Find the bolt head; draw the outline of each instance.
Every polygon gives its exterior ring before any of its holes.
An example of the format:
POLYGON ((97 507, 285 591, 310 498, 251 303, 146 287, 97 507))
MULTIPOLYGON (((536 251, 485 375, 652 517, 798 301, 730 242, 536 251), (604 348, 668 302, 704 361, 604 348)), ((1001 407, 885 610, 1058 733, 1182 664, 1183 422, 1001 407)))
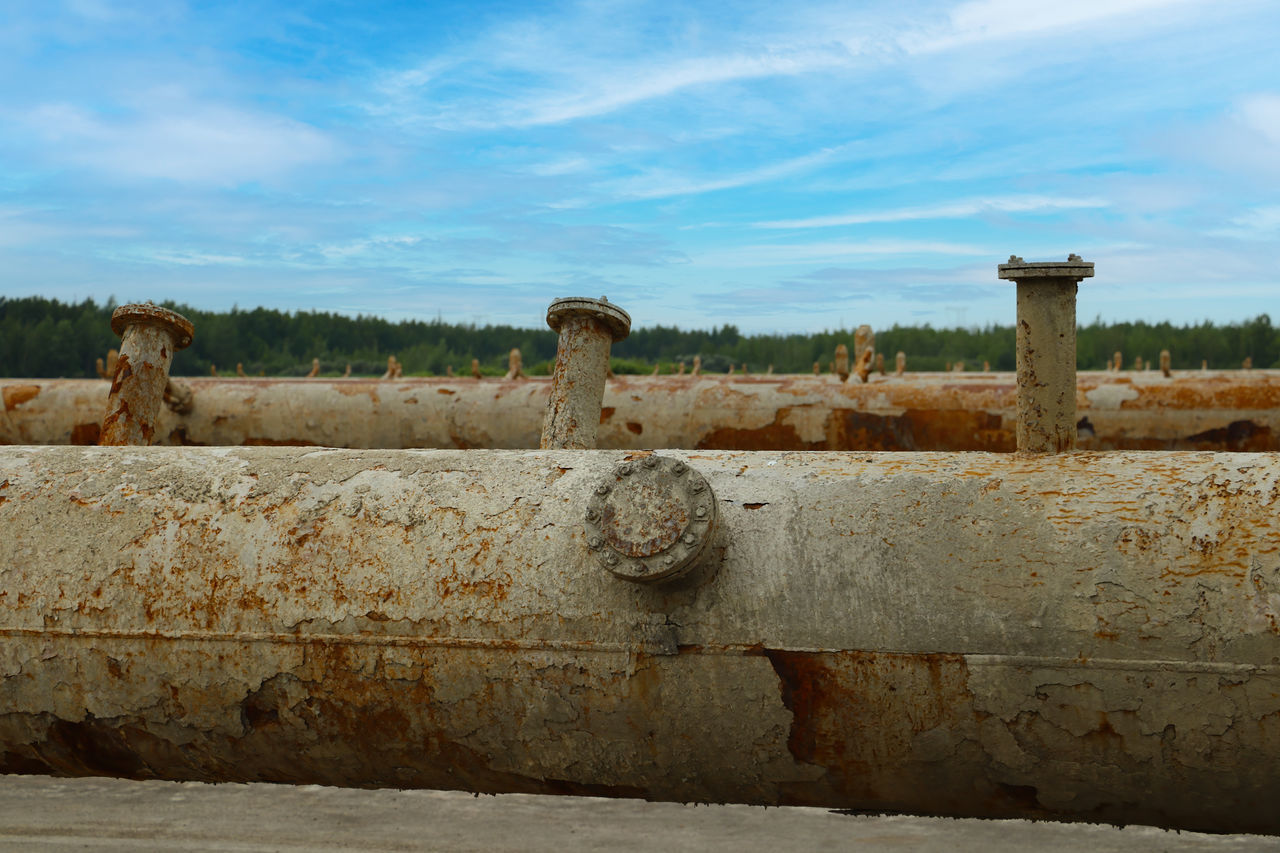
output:
POLYGON ((624 477, 632 475, 633 470, 632 466, 629 464, 625 464, 618 467, 617 474, 624 477))
POLYGON ((589 522, 594 522, 598 520, 600 516, 598 511, 594 508, 589 508, 585 514, 586 520, 589 522))
POLYGON ((699 481, 695 481, 690 485, 689 490, 695 494, 700 493, 705 490, 706 486, 705 482, 699 481))
POLYGON ((602 537, 594 536, 589 539, 589 547, 593 550, 600 550, 603 546, 604 543, 602 537))
POLYGON ((642 463, 645 468, 650 469, 654 469, 658 467, 660 461, 658 457, 652 455, 645 458, 642 463))
POLYGON ((678 476, 684 474, 688 470, 686 465, 682 462, 676 462, 672 467, 672 473, 678 476))
POLYGON ((596 487, 595 494, 599 496, 606 496, 610 493, 611 489, 609 485, 602 483, 596 487))
POLYGON ((705 518, 707 514, 707 511, 705 507, 698 507, 695 511, 695 516, 700 519, 705 518))

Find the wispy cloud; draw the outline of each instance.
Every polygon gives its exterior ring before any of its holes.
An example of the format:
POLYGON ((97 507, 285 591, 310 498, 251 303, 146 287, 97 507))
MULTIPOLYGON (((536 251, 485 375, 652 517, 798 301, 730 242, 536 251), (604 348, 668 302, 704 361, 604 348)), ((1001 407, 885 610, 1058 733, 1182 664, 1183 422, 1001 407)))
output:
POLYGON ((610 113, 626 106, 667 96, 693 87, 778 76, 790 76, 849 64, 849 55, 840 48, 827 47, 807 50, 784 50, 756 55, 734 55, 685 59, 669 65, 659 64, 630 69, 614 69, 602 78, 578 81, 584 88, 564 95, 505 104, 506 123, 516 126, 531 126, 553 124, 610 113))
POLYGON ((662 170, 651 170, 646 174, 606 184, 602 187, 609 195, 635 199, 652 199, 699 194, 743 187, 772 181, 809 171, 849 155, 850 146, 836 146, 736 173, 714 177, 677 176, 662 170))
POLYGON ((1267 205, 1253 208, 1230 219, 1230 227, 1215 229, 1211 234, 1247 240, 1273 240, 1280 235, 1280 205, 1267 205))
POLYGON ((26 114, 21 122, 29 132, 44 138, 47 156, 55 162, 88 168, 109 178, 169 180, 186 183, 224 185, 273 179, 288 171, 335 160, 340 152, 337 143, 320 130, 293 119, 212 104, 186 103, 179 107, 125 117, 99 115, 74 105, 56 103, 43 105, 26 114))
POLYGON ((875 223, 886 223, 919 220, 963 218, 994 213, 1050 213, 1063 210, 1107 207, 1109 203, 1105 199, 1038 196, 1006 196, 969 199, 939 204, 886 210, 754 223, 754 227, 769 229, 799 229, 875 223))
POLYGON ((970 46, 982 42, 1021 37, 1049 37, 1122 18, 1146 13, 1139 23, 1145 25, 1151 13, 1158 9, 1187 4, 1194 0, 1074 0, 1068 3, 1028 3, 1023 0, 972 0, 958 5, 949 13, 947 25, 928 33, 907 35, 902 40, 902 46, 910 52, 929 52, 970 46))
POLYGON ((884 256, 912 256, 921 255, 974 256, 993 255, 990 248, 969 244, 924 240, 888 240, 814 242, 797 244, 757 244, 710 252, 695 256, 695 260, 701 263, 730 268, 820 263, 849 258, 872 258, 884 256))

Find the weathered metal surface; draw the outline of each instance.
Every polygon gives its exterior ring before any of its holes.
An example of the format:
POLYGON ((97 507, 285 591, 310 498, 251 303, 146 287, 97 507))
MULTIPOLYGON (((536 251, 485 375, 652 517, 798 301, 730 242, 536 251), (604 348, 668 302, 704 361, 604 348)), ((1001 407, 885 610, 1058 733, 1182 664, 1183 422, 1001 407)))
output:
POLYGON ((1020 452, 1057 453, 1075 449, 1077 437, 1076 399, 1076 295, 1079 281, 1094 274, 1094 265, 1073 254, 1063 263, 1025 262, 1015 255, 998 267, 998 278, 1017 282, 1016 357, 1018 392, 1016 446, 1020 452))
POLYGON ((556 359, 543 421, 539 446, 544 449, 595 449, 606 377, 612 375, 609 368, 611 344, 629 335, 630 317, 626 312, 605 300, 571 297, 556 300, 549 306, 546 319, 548 326, 559 334, 556 359))
POLYGON ((673 580, 690 571, 716 533, 717 498, 704 477, 681 460, 649 454, 637 462, 624 461, 593 486, 584 517, 584 539, 605 569, 621 579, 644 583, 673 580))
MULTIPOLYGON (((636 449, 669 447, 764 450, 1015 450, 1016 387, 1013 374, 915 374, 871 378, 868 384, 842 384, 833 376, 758 376, 733 378, 700 376, 618 377, 606 384, 597 442, 601 448, 636 449)), ((157 418, 156 444, 237 445, 321 445, 358 448, 537 448, 549 389, 545 377, 516 382, 442 377, 381 382, 361 379, 184 379, 193 393, 194 409, 185 416, 164 409, 157 418)), ((1081 372, 1077 385, 1078 446, 1083 449, 1280 451, 1280 371, 1256 371, 1175 372, 1170 380, 1157 373, 1081 372)), ((98 380, 0 379, 0 444, 94 444, 109 384, 98 380)))
POLYGON ((190 345, 194 327, 189 320, 176 313, 149 303, 121 305, 112 313, 111 328, 122 340, 111 383, 99 440, 101 445, 122 446, 147 446, 154 442, 155 424, 169 381, 169 371, 175 351, 190 345))
POLYGON ((625 584, 599 570, 580 530, 585 492, 630 456, 617 452, 503 452, 23 447, 0 451, 0 771, 592 794, 658 799, 786 803, 963 815, 1063 817, 1236 831, 1280 832, 1280 636, 1280 541, 1276 529, 1280 460, 1274 454, 880 454, 672 453, 705 474, 717 494, 721 524, 706 561, 677 584, 625 584))

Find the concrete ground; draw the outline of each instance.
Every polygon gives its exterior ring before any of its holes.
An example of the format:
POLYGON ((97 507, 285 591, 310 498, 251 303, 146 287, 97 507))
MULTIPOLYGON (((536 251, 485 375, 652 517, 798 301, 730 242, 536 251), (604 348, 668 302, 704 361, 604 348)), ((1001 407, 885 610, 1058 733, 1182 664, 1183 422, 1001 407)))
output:
POLYGON ((936 851, 943 853, 1022 851, 1167 851, 1280 852, 1280 837, 1178 833, 1153 828, 891 816, 850 816, 812 808, 766 808, 743 806, 693 806, 591 798, 512 795, 475 797, 459 792, 354 790, 309 786, 137 782, 109 779, 65 779, 35 776, 0 776, 0 850, 53 851, 488 851, 720 851, 776 853, 787 850, 936 851))

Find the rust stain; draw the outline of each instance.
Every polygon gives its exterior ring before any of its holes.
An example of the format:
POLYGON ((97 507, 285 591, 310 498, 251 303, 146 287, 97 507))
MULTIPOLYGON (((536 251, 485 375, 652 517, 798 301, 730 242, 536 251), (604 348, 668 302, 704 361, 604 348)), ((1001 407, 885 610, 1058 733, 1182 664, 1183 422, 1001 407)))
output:
POLYGON ((930 812, 938 814, 1040 814, 1045 812, 1027 805, 1001 810, 996 783, 972 776, 972 766, 951 756, 966 747, 962 733, 976 718, 968 684, 968 668, 962 654, 909 654, 855 651, 835 652, 806 652, 763 649, 779 680, 782 702, 793 714, 787 747, 797 761, 824 768, 823 776, 812 782, 785 784, 779 798, 783 804, 816 805, 839 801, 858 809, 920 809, 920 791, 930 791, 930 812))
POLYGON ((2 397, 5 410, 11 411, 39 395, 42 386, 36 385, 8 385, 0 389, 0 397, 2 397))
POLYGON ((71 431, 70 442, 73 445, 86 446, 96 446, 99 441, 101 433, 101 425, 95 422, 74 425, 71 431))
POLYGON ((782 422, 792 409, 785 407, 778 410, 772 423, 758 428, 719 427, 704 434, 696 441, 695 449, 740 450, 810 450, 827 449, 824 442, 806 442, 801 439, 794 425, 782 422))
POLYGON ((778 409, 772 423, 758 428, 723 427, 706 432, 697 442, 696 449, 757 451, 770 450, 843 450, 898 451, 936 450, 1010 452, 1016 448, 1012 425, 1006 426, 1001 414, 970 410, 908 410, 899 415, 884 415, 844 408, 830 410, 826 419, 823 440, 803 441, 794 425, 788 422, 794 410, 791 406, 778 409))

